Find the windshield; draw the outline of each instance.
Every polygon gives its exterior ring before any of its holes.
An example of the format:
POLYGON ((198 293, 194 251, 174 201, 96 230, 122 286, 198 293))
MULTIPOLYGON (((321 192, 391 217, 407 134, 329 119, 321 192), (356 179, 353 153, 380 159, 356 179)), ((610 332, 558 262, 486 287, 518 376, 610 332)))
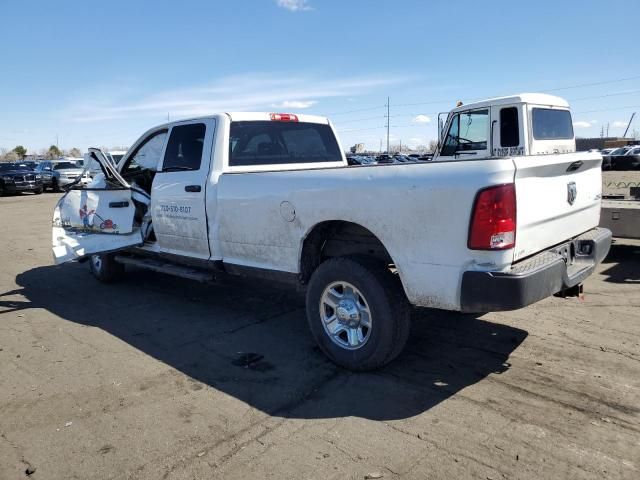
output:
POLYGON ((30 168, 25 165, 24 165, 13 163, 0 163, 0 171, 21 170, 29 169, 30 168))
POLYGON ((53 169, 56 170, 71 169, 75 169, 79 168, 77 164, 72 162, 60 162, 55 164, 54 163, 53 169))

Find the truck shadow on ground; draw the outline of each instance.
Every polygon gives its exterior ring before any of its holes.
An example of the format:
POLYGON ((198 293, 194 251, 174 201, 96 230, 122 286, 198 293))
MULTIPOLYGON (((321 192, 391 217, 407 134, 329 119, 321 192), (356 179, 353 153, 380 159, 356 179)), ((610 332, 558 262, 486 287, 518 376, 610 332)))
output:
POLYGON ((354 416, 378 420, 402 419, 420 414, 491 374, 500 374, 509 369, 508 357, 527 337, 526 331, 465 315, 438 311, 417 310, 411 336, 405 352, 389 366, 377 372, 356 374, 336 367, 316 348, 307 327, 302 296, 253 281, 231 280, 221 285, 206 285, 143 271, 129 271, 126 280, 116 285, 101 285, 90 276, 87 265, 75 265, 39 267, 18 275, 15 282, 22 288, 11 293, 23 295, 27 301, 11 302, 10 309, 42 308, 69 322, 100 329, 191 377, 188 388, 195 390, 210 387, 239 399, 249 405, 273 416, 293 418, 330 418, 354 416))
POLYGON ((612 245, 609 253, 602 264, 606 265, 611 264, 609 267, 602 271, 602 275, 606 277, 605 281, 613 283, 627 283, 636 284, 640 283, 640 246, 636 245, 620 243, 617 243, 612 245))

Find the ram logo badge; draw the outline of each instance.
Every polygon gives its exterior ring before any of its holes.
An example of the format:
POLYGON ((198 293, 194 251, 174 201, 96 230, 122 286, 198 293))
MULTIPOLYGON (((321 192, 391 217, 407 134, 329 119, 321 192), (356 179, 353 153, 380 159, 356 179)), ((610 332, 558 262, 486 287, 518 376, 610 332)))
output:
POLYGON ((577 194, 576 182, 569 182, 567 185, 567 200, 570 205, 573 205, 575 201, 577 194))

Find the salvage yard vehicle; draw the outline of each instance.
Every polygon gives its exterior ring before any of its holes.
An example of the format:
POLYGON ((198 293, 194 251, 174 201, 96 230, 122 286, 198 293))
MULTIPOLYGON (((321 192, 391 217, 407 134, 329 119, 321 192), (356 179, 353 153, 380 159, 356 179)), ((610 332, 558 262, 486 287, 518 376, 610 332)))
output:
POLYGON ((143 134, 116 167, 97 149, 88 150, 104 171, 88 187, 74 186, 61 199, 53 212, 53 254, 56 263, 87 259, 94 277, 106 283, 118 280, 129 265, 203 281, 212 280, 218 272, 265 277, 306 288, 306 312, 311 332, 324 353, 337 364, 353 370, 371 370, 387 364, 402 351, 410 332, 410 305, 466 312, 483 312, 517 309, 562 291, 575 291, 607 254, 611 240, 610 231, 600 228, 601 156, 596 153, 576 153, 569 107, 562 99, 546 95, 527 94, 464 105, 449 113, 441 147, 432 162, 348 166, 331 123, 323 117, 277 113, 225 113, 160 125, 143 134))
POLYGON ((16 163, 0 163, 0 196, 7 194, 19 193, 25 191, 40 194, 43 192, 42 176, 27 166, 16 163))
POLYGON ((45 189, 49 188, 55 192, 59 192, 65 187, 75 182, 80 176, 80 183, 86 185, 92 180, 88 172, 74 162, 65 160, 42 161, 36 168, 36 171, 42 176, 45 189))

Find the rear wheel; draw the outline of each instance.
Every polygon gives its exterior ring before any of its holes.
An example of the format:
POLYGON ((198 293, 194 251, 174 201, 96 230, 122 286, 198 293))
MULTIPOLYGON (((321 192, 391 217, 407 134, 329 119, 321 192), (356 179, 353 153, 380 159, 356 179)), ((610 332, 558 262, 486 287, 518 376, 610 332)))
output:
POLYGON ((114 254, 98 254, 96 255, 91 255, 90 260, 90 269, 95 278, 104 283, 113 283, 121 280, 124 275, 125 268, 123 264, 116 262, 114 254))
POLYGON ((313 335, 320 348, 335 363, 348 369, 358 371, 372 370, 383 366, 399 355, 407 342, 410 326, 410 309, 399 280, 386 266, 367 257, 335 257, 321 264, 312 276, 307 290, 306 305, 308 322, 313 335))
POLYGON ((0 185, 0 197, 4 196, 5 194, 5 188, 3 184, 1 182, 0 185))

